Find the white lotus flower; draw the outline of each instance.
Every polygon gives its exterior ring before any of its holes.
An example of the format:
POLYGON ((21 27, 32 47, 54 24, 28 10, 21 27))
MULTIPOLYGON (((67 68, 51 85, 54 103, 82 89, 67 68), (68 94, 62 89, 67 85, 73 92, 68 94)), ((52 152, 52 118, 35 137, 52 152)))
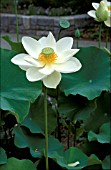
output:
POLYGON ((92 3, 92 7, 93 6, 95 10, 92 10, 88 12, 88 15, 94 18, 95 20, 100 22, 104 22, 106 26, 111 27, 111 2, 107 1, 108 0, 104 0, 99 3, 101 4, 97 3, 92 3))
POLYGON ((73 44, 73 38, 69 37, 65 37, 61 39, 56 42, 56 41, 52 33, 50 31, 48 35, 49 36, 40 38, 38 41, 30 37, 25 36, 25 37, 22 38, 22 43, 24 47, 28 54, 24 54, 24 53, 16 55, 11 59, 12 63, 13 63, 19 66, 21 69, 26 71, 26 76, 28 80, 32 82, 42 80, 44 85, 49 88, 56 88, 59 83, 60 83, 61 79, 61 73, 70 73, 78 71, 81 67, 81 63, 80 62, 77 58, 73 57, 79 50, 80 49, 71 49, 73 44))

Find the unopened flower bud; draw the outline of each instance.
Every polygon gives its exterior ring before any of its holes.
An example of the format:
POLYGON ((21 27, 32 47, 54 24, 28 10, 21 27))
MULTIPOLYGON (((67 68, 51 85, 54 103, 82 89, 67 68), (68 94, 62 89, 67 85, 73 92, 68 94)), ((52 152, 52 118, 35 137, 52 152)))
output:
POLYGON ((101 1, 99 6, 97 10, 96 11, 96 16, 99 22, 106 21, 108 17, 108 9, 107 4, 103 1, 101 1))
POLYGON ((75 37, 78 38, 80 37, 80 33, 79 29, 76 29, 75 33, 75 37))

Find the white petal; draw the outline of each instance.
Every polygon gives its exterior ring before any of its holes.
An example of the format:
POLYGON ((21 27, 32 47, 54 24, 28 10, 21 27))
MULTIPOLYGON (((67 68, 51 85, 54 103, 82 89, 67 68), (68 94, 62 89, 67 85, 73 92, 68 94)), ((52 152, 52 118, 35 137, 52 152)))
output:
POLYGON ((98 8, 100 4, 98 3, 92 3, 92 7, 93 6, 96 11, 97 9, 98 8))
POLYGON ((38 59, 33 58, 30 56, 31 57, 26 56, 25 58, 24 56, 24 60, 31 64, 32 65, 38 67, 43 67, 44 65, 44 63, 37 60, 38 59))
POLYGON ((30 37, 25 36, 25 37, 22 38, 22 43, 25 49, 29 55, 35 58, 38 58, 38 56, 42 49, 41 46, 40 42, 39 42, 36 40, 30 37))
POLYGON ((72 48, 73 42, 73 38, 71 37, 65 37, 63 38, 58 41, 57 40, 56 48, 56 52, 59 53, 64 52, 62 51, 70 50, 72 48))
POLYGON ((75 72, 79 70, 80 70, 80 69, 82 66, 80 62, 77 58, 73 57, 68 61, 66 62, 61 64, 57 64, 55 68, 56 71, 63 73, 70 73, 75 72))
POLYGON ((39 72, 45 75, 50 75, 54 70, 54 66, 50 64, 45 65, 42 69, 39 69, 39 72))
POLYGON ((17 65, 21 65, 28 66, 28 67, 33 65, 31 64, 30 64, 24 60, 24 57, 31 57, 29 55, 25 54, 19 54, 17 55, 11 59, 11 62, 17 65))
POLYGON ((48 47, 55 49, 56 43, 56 41, 52 33, 50 31, 47 37, 43 37, 38 40, 38 42, 40 42, 42 49, 48 47))
POLYGON ((107 1, 108 0, 103 0, 106 4, 108 9, 109 17, 111 17, 111 2, 107 1))
POLYGON ((54 88, 55 89, 60 82, 61 80, 61 74, 58 72, 54 71, 52 74, 43 79, 43 82, 46 87, 50 88, 54 88))
POLYGON ((94 18, 96 18, 96 16, 95 12, 97 11, 94 10, 90 10, 88 13, 88 15, 94 18))
MULTIPOLYGON (((107 2, 107 6, 111 7, 111 2, 107 1, 105 2, 107 2)), ((104 0, 104 1, 105 1, 106 0, 104 0)))
POLYGON ((41 80, 42 79, 47 75, 41 74, 42 73, 38 72, 38 68, 34 67, 32 67, 30 68, 26 71, 26 76, 28 80, 32 82, 41 80))
POLYGON ((102 0, 106 3, 108 3, 108 1, 106 0, 102 0))
POLYGON ((26 71, 30 68, 34 66, 30 66, 20 65, 19 66, 22 70, 26 71))
POLYGON ((109 18, 105 21, 104 22, 106 26, 111 27, 111 17, 107 17, 109 18))
POLYGON ((45 37, 43 37, 38 40, 38 41, 41 45, 42 49, 48 46, 46 44, 46 39, 48 38, 45 37))
MULTIPOLYGON (((111 21, 111 10, 109 11, 108 9, 108 18, 109 16, 111 21)), ((111 8, 111 7, 110 6, 110 8, 111 8)))
POLYGON ((80 50, 78 49, 71 49, 66 51, 65 51, 59 55, 58 56, 58 57, 55 63, 62 63, 67 61, 80 50))
POLYGON ((51 48, 55 49, 56 43, 56 41, 52 33, 50 31, 46 39, 46 43, 47 47, 51 47, 51 48))

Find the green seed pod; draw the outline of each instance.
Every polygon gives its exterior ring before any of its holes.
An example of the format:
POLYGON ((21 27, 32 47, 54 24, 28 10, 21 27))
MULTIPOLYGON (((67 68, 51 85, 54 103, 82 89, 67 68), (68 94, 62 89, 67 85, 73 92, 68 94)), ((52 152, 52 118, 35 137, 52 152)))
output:
POLYGON ((96 11, 96 16, 99 22, 106 21, 108 17, 108 9, 107 4, 103 1, 101 1, 99 6, 97 10, 96 11))

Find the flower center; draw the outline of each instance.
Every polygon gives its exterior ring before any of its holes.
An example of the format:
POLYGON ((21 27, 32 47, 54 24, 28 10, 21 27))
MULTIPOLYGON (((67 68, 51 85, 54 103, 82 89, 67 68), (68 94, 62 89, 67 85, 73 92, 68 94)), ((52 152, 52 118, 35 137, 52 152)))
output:
POLYGON ((55 62, 55 61, 58 56, 57 55, 52 48, 48 47, 45 48, 41 50, 43 51, 39 54, 38 60, 46 64, 50 64, 55 62))
POLYGON ((42 49, 42 53, 45 55, 50 55, 55 52, 54 51, 52 48, 47 47, 47 48, 42 49))

